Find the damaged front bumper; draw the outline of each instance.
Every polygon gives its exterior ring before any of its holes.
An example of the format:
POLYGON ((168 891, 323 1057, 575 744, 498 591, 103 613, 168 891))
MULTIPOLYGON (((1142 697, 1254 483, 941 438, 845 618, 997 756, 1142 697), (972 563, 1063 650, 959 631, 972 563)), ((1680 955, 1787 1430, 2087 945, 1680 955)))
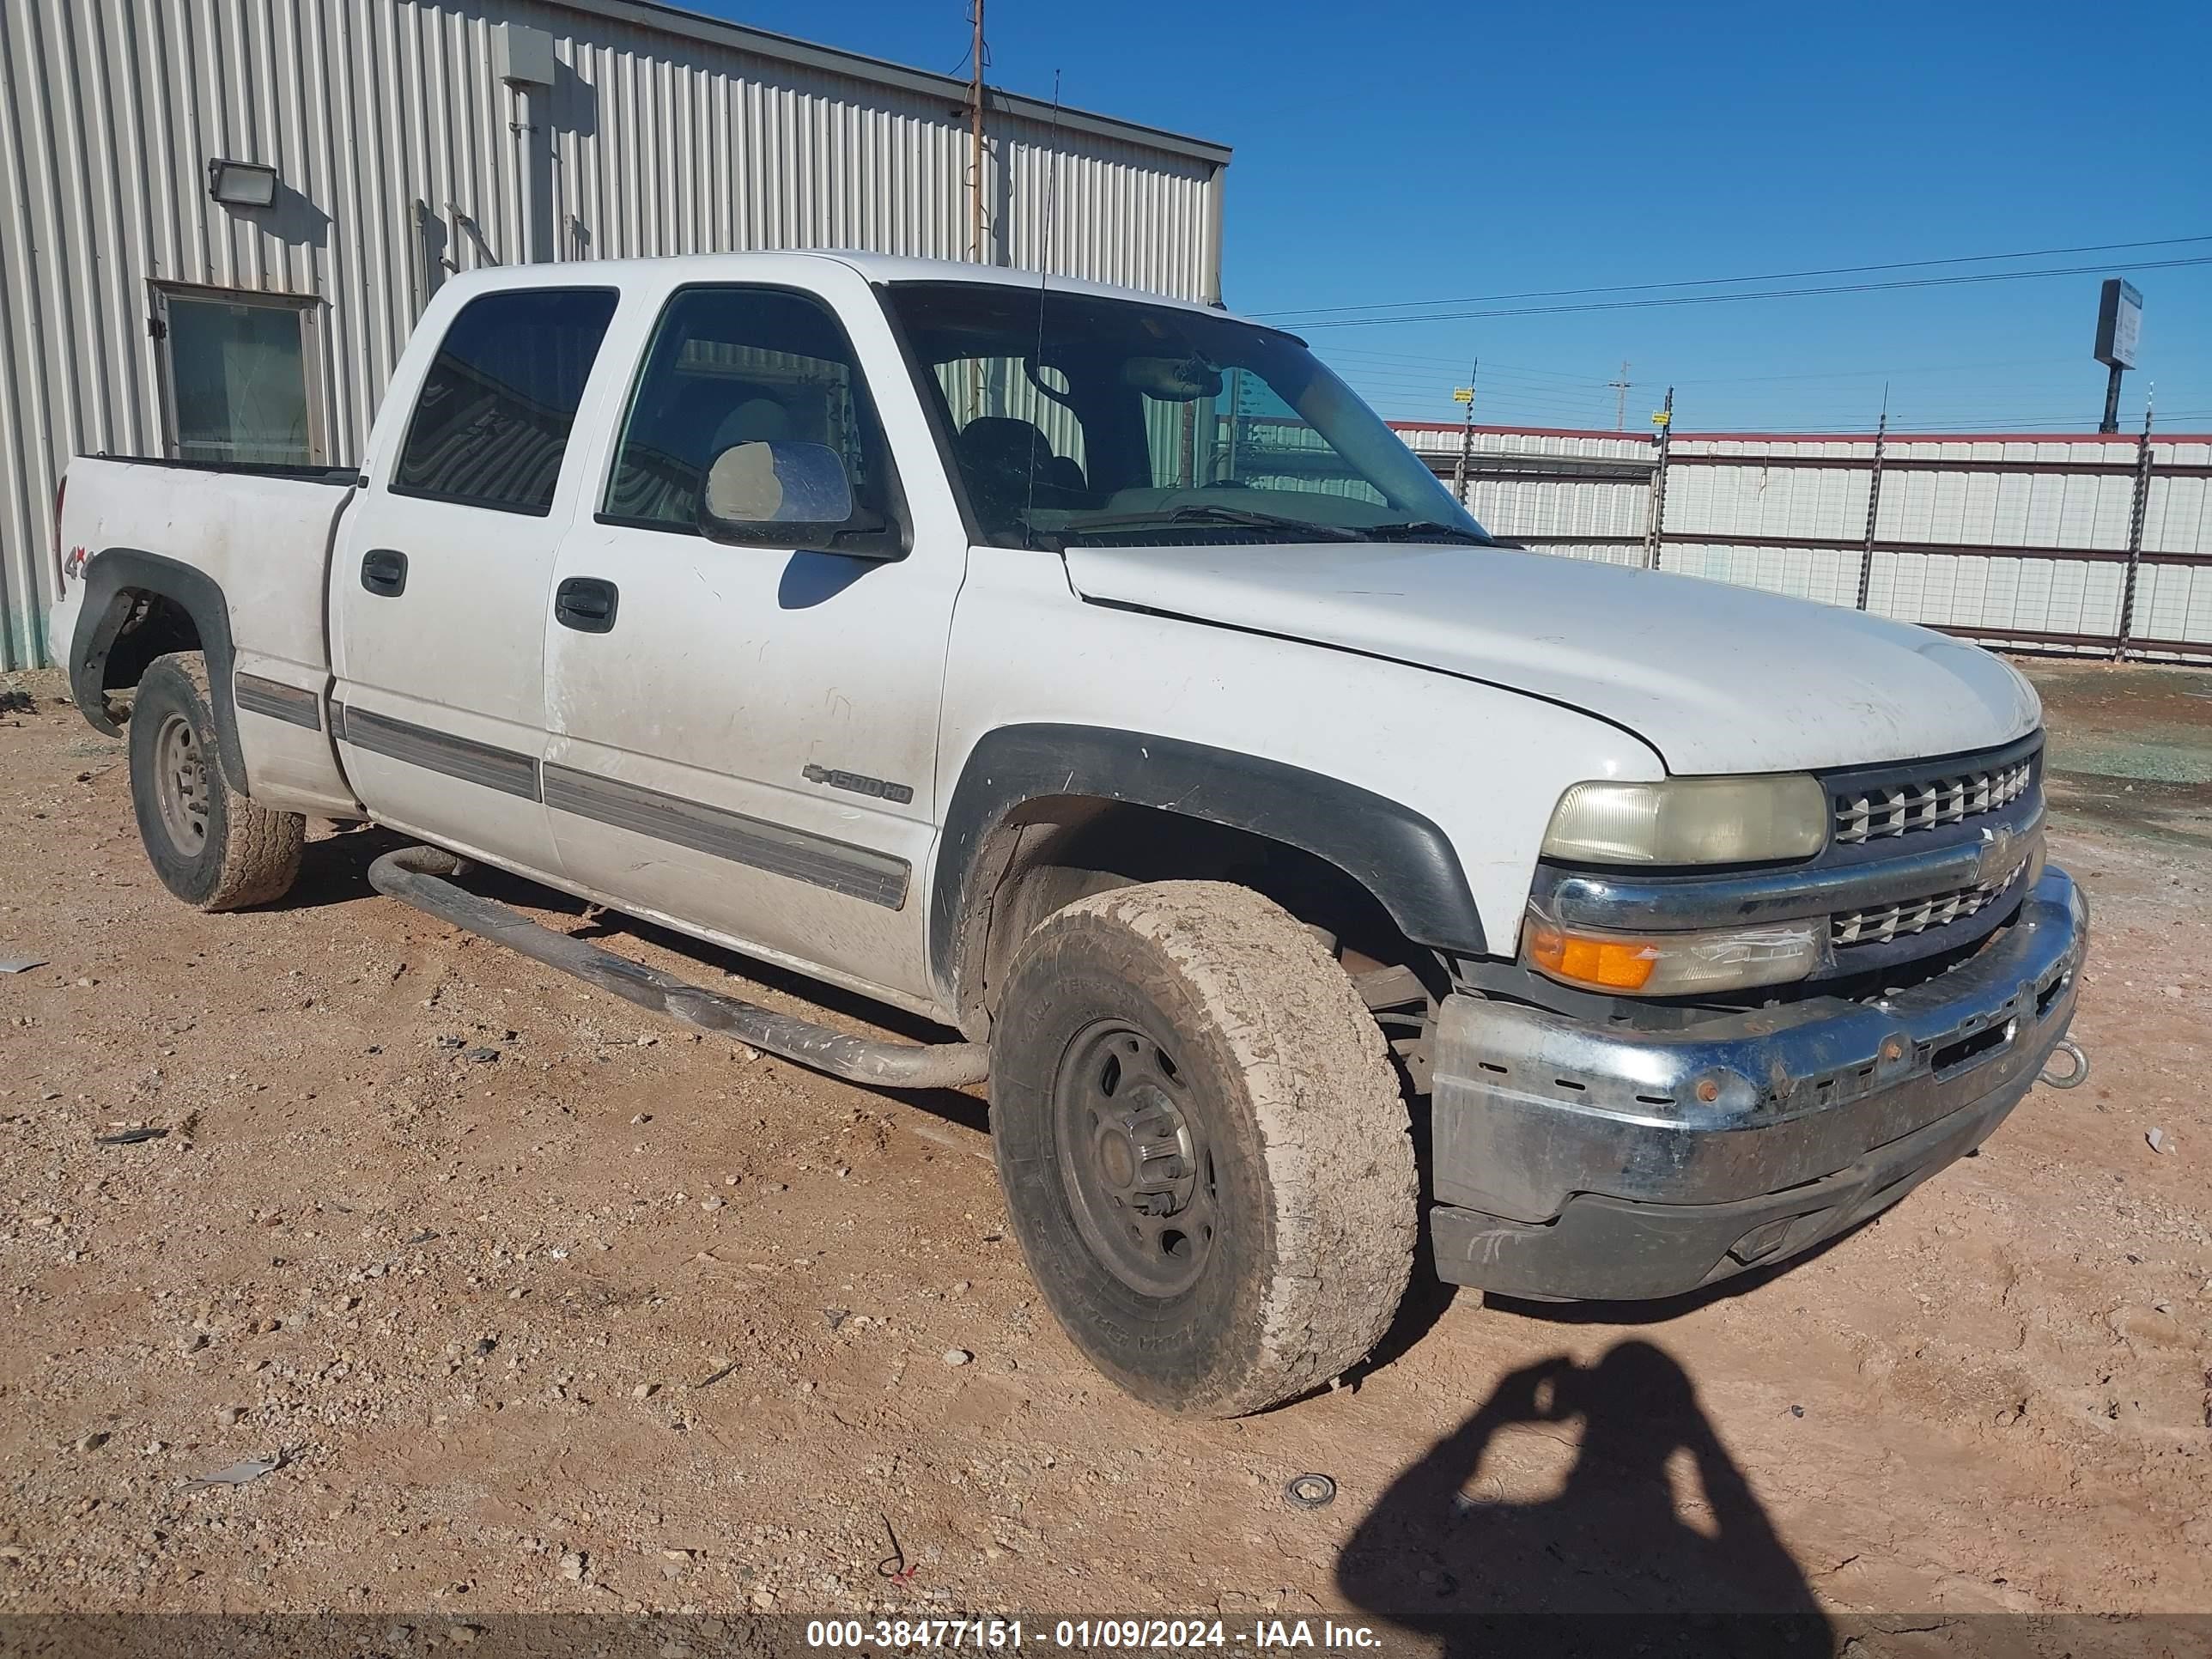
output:
POLYGON ((1444 1001, 1437 1028, 1432 1093, 1433 1256, 1443 1279, 1510 1294, 1561 1299, 1638 1299, 1670 1296, 1797 1255, 1884 1208, 1986 1138, 2029 1088, 2065 1033, 2074 1010, 2087 933, 2086 905, 2070 878, 2046 868, 2010 926, 1951 971, 1871 1003, 1826 996, 1656 1033, 1601 1026, 1529 1006, 1455 994, 1444 1001))

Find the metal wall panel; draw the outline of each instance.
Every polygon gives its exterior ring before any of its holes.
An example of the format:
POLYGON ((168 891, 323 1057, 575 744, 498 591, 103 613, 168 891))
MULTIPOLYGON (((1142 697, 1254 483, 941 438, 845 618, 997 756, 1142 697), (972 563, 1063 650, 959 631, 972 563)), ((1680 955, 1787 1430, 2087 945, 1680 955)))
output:
MULTIPOLYGON (((1565 553, 1570 544, 1585 546, 1582 538, 1595 538, 1601 557, 1616 558, 1607 538, 1643 539, 1649 507, 1651 443, 1637 436, 1480 428, 1474 440, 1474 471, 1469 480, 1467 506, 1478 520, 1500 535, 1543 543, 1547 551, 1565 553)), ((1466 438, 1462 427, 1437 424, 1398 426, 1401 437, 1449 482, 1466 438)))
MULTIPOLYGON (((626 0, 0 0, 0 668, 44 659, 53 483, 73 453, 158 453, 162 392, 148 322, 153 280, 319 297, 323 429, 334 462, 357 458, 379 396, 419 310, 446 271, 495 263, 816 246, 960 258, 969 252, 968 133, 958 82, 626 0), (526 95, 497 78, 493 31, 508 22, 544 29, 554 38, 556 84, 526 95), (273 208, 234 211, 210 200, 204 167, 215 156, 274 164, 282 184, 273 208)), ((993 93, 985 184, 990 258, 1200 299, 1218 295, 1219 202, 1224 149, 993 93)))
MULTIPOLYGON (((1866 586, 1869 611, 2006 643, 2106 653, 2118 634, 2125 605, 2129 536, 2142 446, 2136 437, 1953 437, 1903 434, 1887 436, 1866 586)), ((1873 435, 1678 434, 1670 444, 1659 561, 1662 568, 1846 605, 1857 604, 1869 497, 1875 494, 1873 435)), ((1477 428, 1468 505, 1491 531, 1556 554, 1639 566, 1645 561, 1657 446, 1643 435, 1477 428)), ((2212 656, 2212 439, 2193 434, 2152 440, 2128 654, 2198 660, 2212 656)), ((1447 480, 1456 464, 1464 432, 1447 423, 1401 423, 1401 436, 1447 480)))

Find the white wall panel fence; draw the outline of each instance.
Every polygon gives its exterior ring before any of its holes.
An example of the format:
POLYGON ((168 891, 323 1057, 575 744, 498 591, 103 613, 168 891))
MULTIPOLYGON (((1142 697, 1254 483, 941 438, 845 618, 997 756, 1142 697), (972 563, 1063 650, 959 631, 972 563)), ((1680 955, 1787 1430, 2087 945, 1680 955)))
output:
MULTIPOLYGON (((2212 662, 2212 437, 1886 435, 1877 450, 1875 436, 1679 434, 1667 445, 1661 533, 1650 536, 1661 452, 1656 441, 1641 436, 1478 428, 1468 470, 1468 505, 1493 533, 1559 555, 1657 568, 1867 610, 2017 649, 2212 662)), ((1400 423, 1401 435, 1448 481, 1455 477, 1465 435, 1458 426, 1400 423)))

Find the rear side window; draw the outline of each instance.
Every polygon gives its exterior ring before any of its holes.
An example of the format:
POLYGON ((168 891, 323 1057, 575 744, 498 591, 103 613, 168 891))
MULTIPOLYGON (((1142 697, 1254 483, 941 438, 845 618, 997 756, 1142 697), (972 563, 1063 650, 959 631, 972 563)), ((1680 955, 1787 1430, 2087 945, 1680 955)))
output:
POLYGON ((468 303, 453 321, 423 383, 390 489, 396 493, 543 516, 549 509, 576 410, 618 295, 612 290, 532 289, 485 295, 468 303))

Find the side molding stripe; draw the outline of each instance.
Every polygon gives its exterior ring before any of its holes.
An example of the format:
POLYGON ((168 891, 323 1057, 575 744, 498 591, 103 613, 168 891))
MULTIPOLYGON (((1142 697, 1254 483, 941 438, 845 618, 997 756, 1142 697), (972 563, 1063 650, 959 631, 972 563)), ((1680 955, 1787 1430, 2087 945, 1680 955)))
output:
POLYGON ((237 708, 313 731, 321 730, 320 697, 315 693, 242 672, 234 676, 234 692, 237 708))
POLYGON ((332 736, 356 747, 530 800, 541 799, 536 761, 529 756, 334 702, 331 706, 332 736))
POLYGON ((896 910, 902 907, 910 886, 911 866, 905 859, 560 765, 539 765, 531 757, 332 702, 330 720, 331 736, 342 743, 545 805, 562 811, 896 910))
POLYGON ((550 808, 806 883, 895 910, 903 907, 912 869, 905 859, 555 764, 544 766, 544 799, 550 808))

